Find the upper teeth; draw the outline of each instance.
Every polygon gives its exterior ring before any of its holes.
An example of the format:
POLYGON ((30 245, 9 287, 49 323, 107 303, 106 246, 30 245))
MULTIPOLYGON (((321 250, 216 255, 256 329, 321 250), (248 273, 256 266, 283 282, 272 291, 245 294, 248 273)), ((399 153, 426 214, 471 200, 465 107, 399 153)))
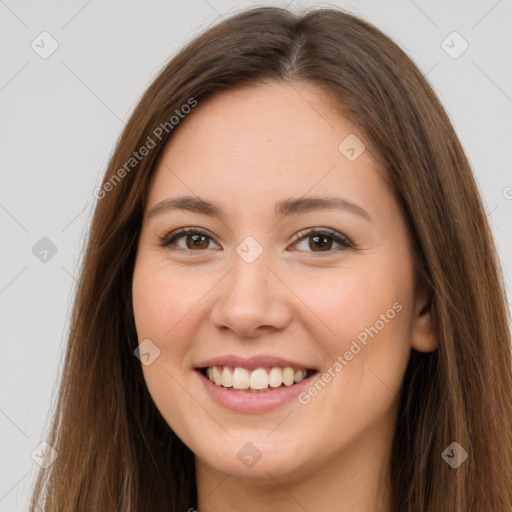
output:
POLYGON ((289 386, 302 381, 306 377, 307 369, 299 369, 295 370, 290 367, 281 368, 279 367, 273 367, 268 371, 264 368, 258 368, 251 371, 241 367, 230 368, 226 366, 222 367, 213 366, 206 369, 206 374, 210 381, 220 386, 237 389, 246 389, 250 388, 255 390, 264 389, 270 387, 275 388, 282 385, 289 386))

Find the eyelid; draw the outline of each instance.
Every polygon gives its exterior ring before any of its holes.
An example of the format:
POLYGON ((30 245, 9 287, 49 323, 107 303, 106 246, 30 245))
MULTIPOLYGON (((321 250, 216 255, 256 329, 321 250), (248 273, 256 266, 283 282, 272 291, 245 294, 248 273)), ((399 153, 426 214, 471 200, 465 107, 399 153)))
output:
POLYGON ((179 228, 170 232, 164 236, 160 243, 161 246, 165 246, 170 245, 171 241, 172 240, 180 235, 185 236, 191 234, 200 234, 205 236, 211 239, 215 242, 215 237, 207 230, 203 228, 195 227, 185 227, 183 228, 179 228))
POLYGON ((325 235, 333 239, 337 243, 342 246, 338 248, 323 252, 305 251, 307 252, 311 252, 320 256, 324 255, 325 256, 333 255, 341 249, 351 249, 355 250, 356 248, 355 244, 345 235, 331 228, 321 227, 313 227, 302 230, 295 235, 295 240, 292 245, 294 245, 302 240, 314 235, 320 234, 325 235))
POLYGON ((313 234, 324 234, 332 237, 336 239, 337 238, 348 243, 348 244, 353 245, 350 239, 341 233, 331 228, 323 227, 313 227, 311 228, 307 228, 300 231, 295 236, 296 241, 313 234))
MULTIPOLYGON (((348 237, 331 228, 321 227, 310 227, 302 230, 295 234, 292 246, 309 237, 318 234, 323 234, 328 236, 342 246, 325 252, 305 251, 314 253, 313 254, 329 256, 337 252, 341 249, 355 249, 356 247, 348 237)), ((160 246, 167 247, 174 239, 191 234, 200 234, 205 236, 210 239, 219 246, 214 237, 207 229, 196 227, 184 227, 172 231, 160 240, 160 246)), ((176 249, 188 252, 205 252, 201 250, 196 251, 185 249, 179 247, 176 249)))

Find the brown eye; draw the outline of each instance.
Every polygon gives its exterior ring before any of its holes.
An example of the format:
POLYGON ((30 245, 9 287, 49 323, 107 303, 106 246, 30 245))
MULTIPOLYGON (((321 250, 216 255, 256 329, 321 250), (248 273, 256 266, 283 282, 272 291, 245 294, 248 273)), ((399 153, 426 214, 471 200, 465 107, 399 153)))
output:
MULTIPOLYGON (((294 247, 307 242, 305 251, 320 254, 330 255, 340 250, 354 248, 350 241, 342 235, 331 229, 324 228, 310 231, 309 233, 300 232, 298 236, 301 237, 295 242, 294 247), (333 244, 338 244, 338 247, 333 248, 333 244)), ((214 239, 205 231, 198 228, 182 228, 169 233, 161 242, 161 246, 166 247, 174 245, 178 250, 199 252, 210 248, 210 243, 214 239), (181 239, 185 239, 185 244, 180 244, 181 239)))
POLYGON ((324 252, 324 249, 329 250, 332 248, 333 239, 329 236, 325 235, 309 237, 310 241, 309 246, 313 251, 316 251, 316 247, 320 247, 320 252, 324 252))
POLYGON ((208 249, 210 242, 212 239, 207 233, 202 230, 195 228, 182 228, 171 233, 164 238, 161 242, 161 246, 167 247, 168 246, 175 245, 178 249, 194 251, 198 251, 208 249), (182 239, 185 239, 185 245, 177 243, 182 239))
POLYGON ((307 252, 322 253, 329 255, 344 249, 355 248, 348 239, 342 235, 331 229, 324 228, 320 229, 312 230, 306 233, 302 232, 298 234, 299 240, 293 245, 298 247, 301 243, 307 252), (338 244, 338 247, 333 248, 333 244, 338 244))
POLYGON ((185 236, 187 248, 194 249, 198 249, 207 248, 208 246, 208 240, 205 244, 205 240, 208 238, 204 235, 196 234, 194 235, 187 235, 185 236))

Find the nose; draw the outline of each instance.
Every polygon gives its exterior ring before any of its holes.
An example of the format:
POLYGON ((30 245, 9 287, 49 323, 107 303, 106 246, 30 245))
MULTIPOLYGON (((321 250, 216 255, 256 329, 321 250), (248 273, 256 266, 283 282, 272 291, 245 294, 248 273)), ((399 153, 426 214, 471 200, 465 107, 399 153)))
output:
POLYGON ((271 263, 264 252, 250 264, 234 252, 232 268, 216 288, 216 296, 214 305, 211 312, 211 321, 216 328, 223 330, 230 330, 245 338, 253 338, 279 330, 284 329, 290 322, 292 317, 288 294, 290 293, 271 268, 271 263))

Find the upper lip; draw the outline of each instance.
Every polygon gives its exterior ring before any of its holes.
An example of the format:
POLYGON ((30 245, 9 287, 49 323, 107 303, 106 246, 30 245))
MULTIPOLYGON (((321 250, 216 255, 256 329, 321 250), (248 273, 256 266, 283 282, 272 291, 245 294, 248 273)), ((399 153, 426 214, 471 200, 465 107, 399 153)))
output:
POLYGON ((283 358, 267 355, 254 356, 249 358, 240 357, 235 355, 225 355, 216 357, 203 361, 196 365, 196 369, 218 366, 241 367, 249 370, 253 370, 258 368, 273 367, 290 367, 296 369, 304 369, 317 370, 309 365, 283 358))

